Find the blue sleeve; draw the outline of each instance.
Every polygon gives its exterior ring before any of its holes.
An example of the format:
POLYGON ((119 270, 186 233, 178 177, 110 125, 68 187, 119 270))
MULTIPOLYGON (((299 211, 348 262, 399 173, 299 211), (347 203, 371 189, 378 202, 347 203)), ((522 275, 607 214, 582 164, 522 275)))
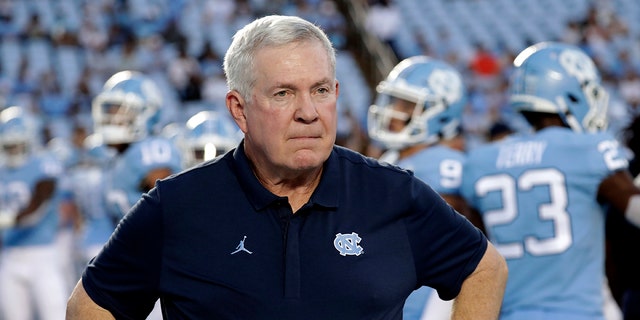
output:
POLYGON ((585 139, 589 145, 585 148, 587 153, 591 152, 594 154, 589 154, 587 159, 592 160, 590 170, 602 172, 606 176, 616 171, 628 169, 628 160, 625 151, 617 139, 607 132, 601 132, 603 133, 594 134, 595 137, 587 136, 592 139, 585 139), (592 146, 592 141, 597 141, 595 149, 592 146))
POLYGON ((159 295, 158 288, 161 267, 162 229, 162 213, 157 189, 152 189, 149 193, 144 195, 119 223, 113 234, 103 249, 94 259, 90 261, 82 276, 84 288, 95 303, 108 310, 118 319, 144 319, 153 308, 159 295))
POLYGON ((416 178, 411 187, 412 196, 416 207, 411 210, 417 213, 410 216, 407 225, 416 265, 417 275, 419 283, 436 289, 443 300, 449 300, 455 298, 459 292, 463 282, 475 269, 483 256, 487 246, 487 238, 463 216, 450 207, 440 196, 427 185, 419 182, 416 178))

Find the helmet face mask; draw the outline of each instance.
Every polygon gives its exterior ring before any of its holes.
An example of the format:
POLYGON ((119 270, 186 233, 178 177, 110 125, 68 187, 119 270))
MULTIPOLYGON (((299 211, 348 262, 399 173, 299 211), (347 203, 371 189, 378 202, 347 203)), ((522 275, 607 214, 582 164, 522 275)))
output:
POLYGON ((385 80, 381 82, 377 88, 378 93, 375 103, 369 108, 368 117, 368 130, 371 138, 381 143, 388 149, 402 149, 409 146, 425 143, 430 144, 442 139, 450 138, 458 134, 463 110, 466 103, 466 95, 460 75, 455 69, 443 62, 431 59, 425 56, 417 56, 407 59, 398 64, 385 80))
POLYGON ((589 132, 606 130, 608 126, 607 114, 609 98, 608 92, 599 83, 590 82, 583 85, 583 90, 587 98, 588 103, 590 107, 588 112, 583 121, 583 125, 589 132))
POLYGON ((20 107, 13 106, 3 110, 0 114, 0 153, 3 163, 9 167, 18 167, 23 165, 27 160, 32 151, 34 150, 38 134, 35 121, 20 107))
POLYGON ((151 132, 158 121, 162 102, 161 92, 151 79, 139 73, 130 71, 122 71, 112 76, 106 83, 101 93, 97 95, 92 104, 92 114, 96 132, 101 135, 105 143, 112 145, 129 143, 143 139, 151 132))
POLYGON ((2 147, 2 151, 5 164, 10 167, 18 167, 22 165, 27 161, 29 153, 29 149, 26 142, 19 143, 3 143, 2 147))
POLYGON ((214 143, 207 143, 202 146, 194 146, 192 149, 192 155, 194 163, 193 164, 206 161, 214 158, 218 155, 222 154, 226 152, 225 150, 218 150, 214 143))
POLYGON ((187 121, 185 130, 181 138, 178 139, 178 143, 184 153, 185 165, 190 167, 199 163, 210 160, 225 153, 235 147, 241 139, 240 135, 241 131, 231 119, 225 115, 214 111, 201 111, 193 116, 187 121))
POLYGON ((564 44, 549 42, 544 42, 529 47, 519 54, 514 61, 515 70, 512 76, 510 87, 511 95, 510 104, 516 111, 536 112, 556 114, 560 117, 566 126, 577 132, 592 132, 604 130, 607 126, 608 92, 602 87, 598 70, 590 57, 577 47, 564 44))

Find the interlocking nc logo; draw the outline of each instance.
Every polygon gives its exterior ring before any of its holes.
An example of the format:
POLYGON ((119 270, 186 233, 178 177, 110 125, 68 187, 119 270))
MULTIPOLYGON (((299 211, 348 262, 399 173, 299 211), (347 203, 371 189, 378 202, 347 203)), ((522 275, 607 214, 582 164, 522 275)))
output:
POLYGON ((359 244, 362 239, 361 239, 357 233, 353 232, 350 234, 345 234, 337 233, 334 242, 334 247, 339 251, 340 255, 344 256, 349 255, 354 255, 358 256, 363 253, 363 248, 359 244))

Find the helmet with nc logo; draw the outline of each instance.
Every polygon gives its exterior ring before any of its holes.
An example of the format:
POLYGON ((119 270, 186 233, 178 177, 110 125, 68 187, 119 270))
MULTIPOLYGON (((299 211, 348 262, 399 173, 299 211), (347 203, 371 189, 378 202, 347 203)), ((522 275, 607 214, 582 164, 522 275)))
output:
POLYGON ((94 99, 92 105, 92 115, 94 122, 94 130, 100 135, 105 143, 110 145, 131 143, 145 138, 152 130, 159 120, 162 101, 162 93, 152 79, 136 71, 121 71, 111 76, 106 82, 101 92, 94 99))
POLYGON ((514 63, 515 68, 510 81, 510 106, 519 112, 531 112, 557 114, 568 127, 577 132, 592 132, 606 129, 607 123, 608 94, 601 84, 601 79, 595 64, 589 56, 579 48, 575 46, 561 43, 549 42, 541 42, 525 49, 515 58, 514 63))
POLYGON ((377 96, 374 104, 368 110, 368 133, 372 139, 381 143, 388 149, 400 149, 420 143, 433 143, 443 139, 448 139, 457 135, 460 131, 463 110, 466 103, 466 91, 460 74, 455 68, 442 61, 425 56, 414 56, 401 61, 377 87, 377 96))

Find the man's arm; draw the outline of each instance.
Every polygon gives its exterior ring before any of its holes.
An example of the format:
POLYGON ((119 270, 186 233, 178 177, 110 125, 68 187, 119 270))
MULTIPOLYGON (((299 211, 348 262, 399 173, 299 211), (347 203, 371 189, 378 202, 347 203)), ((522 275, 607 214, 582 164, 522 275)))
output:
POLYGON ((468 276, 464 281, 460 292, 454 301, 452 312, 452 319, 456 320, 477 319, 498 319, 508 276, 508 268, 505 260, 498 252, 493 245, 489 242, 483 257, 473 273, 468 276))
POLYGON ((105 309, 97 305, 88 295, 84 289, 81 279, 77 284, 67 303, 66 316, 65 320, 80 320, 84 319, 101 320, 116 320, 111 313, 105 309))

